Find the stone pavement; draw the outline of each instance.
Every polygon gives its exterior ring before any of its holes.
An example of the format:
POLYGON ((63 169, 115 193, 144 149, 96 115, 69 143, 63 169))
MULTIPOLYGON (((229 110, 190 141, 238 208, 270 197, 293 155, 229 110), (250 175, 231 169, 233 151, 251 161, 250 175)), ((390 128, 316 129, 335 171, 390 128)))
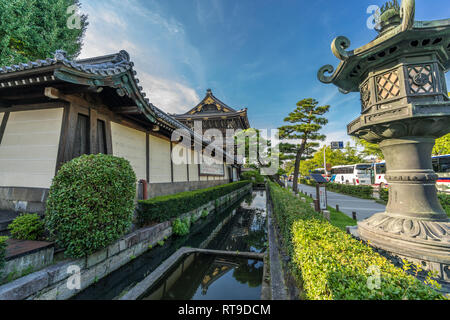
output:
MULTIPOLYGON (((385 211, 385 205, 380 204, 372 200, 367 200, 341 194, 329 191, 327 191, 328 206, 335 208, 336 204, 339 205, 339 210, 344 213, 350 217, 352 217, 352 212, 357 212, 357 220, 360 221, 368 218, 374 214, 385 211)), ((301 191, 308 194, 308 195, 312 193, 315 198, 316 191, 315 187, 308 186, 299 184, 299 191, 301 191)), ((291 181, 287 185, 292 186, 291 181)))

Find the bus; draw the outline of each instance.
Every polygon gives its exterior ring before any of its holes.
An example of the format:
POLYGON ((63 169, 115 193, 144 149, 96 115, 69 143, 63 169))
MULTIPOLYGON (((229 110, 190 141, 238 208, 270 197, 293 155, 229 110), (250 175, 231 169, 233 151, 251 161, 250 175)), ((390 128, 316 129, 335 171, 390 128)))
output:
POLYGON ((372 183, 377 186, 381 188, 385 188, 388 184, 388 183, 385 177, 386 171, 386 163, 384 160, 383 162, 375 163, 374 164, 372 168, 373 172, 373 178, 372 183))
POLYGON ((437 173, 438 177, 437 184, 436 184, 439 191, 442 192, 450 193, 450 154, 446 154, 448 155, 436 156, 432 157, 432 160, 433 170, 437 173))
POLYGON ((353 164, 355 165, 350 165, 336 166, 332 167, 331 172, 332 178, 330 179, 336 183, 344 184, 363 185, 371 185, 371 176, 372 164, 353 164))

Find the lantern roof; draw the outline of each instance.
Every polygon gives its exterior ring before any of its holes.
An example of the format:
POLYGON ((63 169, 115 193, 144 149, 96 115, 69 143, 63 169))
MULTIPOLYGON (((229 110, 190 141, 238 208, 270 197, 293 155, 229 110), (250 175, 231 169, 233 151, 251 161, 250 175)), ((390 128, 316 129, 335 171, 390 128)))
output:
POLYGON ((399 13, 400 17, 398 24, 381 30, 377 38, 362 47, 352 50, 346 51, 350 46, 350 40, 344 36, 340 36, 334 39, 331 45, 332 52, 341 61, 336 69, 331 65, 325 65, 318 72, 318 79, 324 83, 332 83, 338 87, 341 92, 346 93, 359 91, 360 84, 369 72, 386 63, 397 60, 403 56, 410 54, 422 53, 435 53, 445 72, 450 68, 450 19, 430 21, 414 21, 415 11, 415 0, 403 0, 399 13))

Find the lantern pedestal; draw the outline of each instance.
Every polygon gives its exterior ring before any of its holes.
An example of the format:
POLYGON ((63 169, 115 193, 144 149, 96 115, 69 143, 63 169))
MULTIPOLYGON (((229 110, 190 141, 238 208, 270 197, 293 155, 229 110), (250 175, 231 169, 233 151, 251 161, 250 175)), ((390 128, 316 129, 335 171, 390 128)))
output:
POLYGON ((436 182, 437 176, 432 169, 431 152, 434 145, 434 138, 410 137, 384 140, 380 145, 386 160, 387 171, 386 178, 389 184, 389 201, 385 212, 376 214, 370 218, 358 223, 358 232, 360 237, 371 244, 401 258, 405 258, 421 266, 427 270, 437 271, 442 282, 448 282, 450 277, 450 235, 449 237, 450 223, 437 198, 436 182))

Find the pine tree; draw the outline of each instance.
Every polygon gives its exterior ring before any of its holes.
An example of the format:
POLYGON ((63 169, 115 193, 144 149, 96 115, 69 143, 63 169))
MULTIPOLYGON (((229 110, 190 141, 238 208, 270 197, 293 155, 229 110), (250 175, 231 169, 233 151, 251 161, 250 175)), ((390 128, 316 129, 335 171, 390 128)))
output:
POLYGON ((0 0, 0 66, 10 65, 25 62, 52 57, 55 51, 59 49, 66 51, 69 58, 74 58, 78 56, 82 47, 82 40, 88 24, 86 15, 80 15, 80 28, 69 28, 68 23, 73 12, 67 10, 74 5, 80 7, 79 0, 0 0))
POLYGON ((297 104, 297 108, 283 120, 291 124, 280 127, 280 139, 289 140, 300 140, 300 144, 291 143, 291 146, 284 145, 285 151, 287 149, 294 150, 296 155, 295 158, 293 187, 294 192, 298 192, 298 180, 300 163, 304 155, 309 143, 316 141, 323 141, 326 136, 319 133, 323 126, 327 124, 328 120, 323 115, 329 111, 330 105, 318 106, 318 101, 311 98, 301 100, 297 104))

